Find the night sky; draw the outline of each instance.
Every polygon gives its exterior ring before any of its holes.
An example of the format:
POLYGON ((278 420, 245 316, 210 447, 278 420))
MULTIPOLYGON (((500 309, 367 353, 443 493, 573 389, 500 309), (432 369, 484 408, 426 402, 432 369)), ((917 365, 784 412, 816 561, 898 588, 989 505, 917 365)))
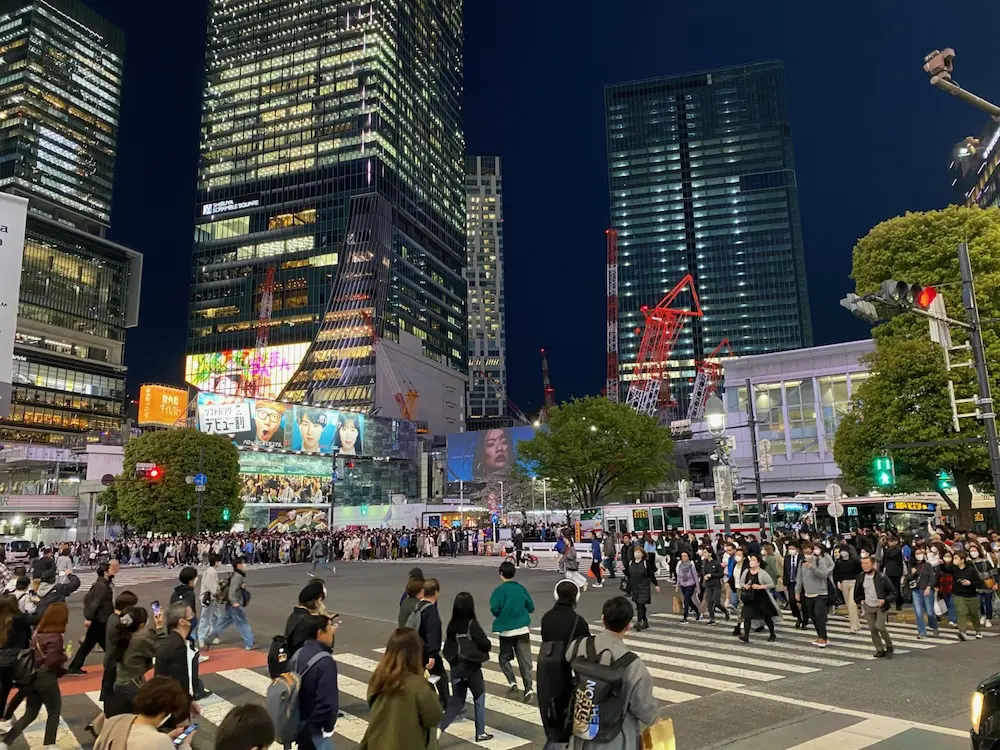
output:
MULTIPOLYGON (((876 223, 907 211, 943 207, 950 199, 949 155, 954 142, 981 132, 987 117, 930 86, 920 66, 925 53, 947 45, 957 49, 956 80, 985 97, 1000 101, 995 62, 996 13, 979 6, 973 15, 952 12, 939 2, 749 3, 730 0, 688 4, 643 0, 502 0, 465 0, 465 130, 469 154, 500 155, 504 161, 505 241, 509 392, 524 412, 537 408, 542 396, 539 347, 547 347, 557 400, 598 392, 603 385, 605 362, 605 229, 609 219, 603 99, 604 84, 768 59, 785 62, 815 341, 822 344, 864 337, 867 328, 837 305, 853 286, 848 278, 852 245, 876 223)), ((206 1, 191 0, 165 5, 121 0, 87 0, 88 5, 125 30, 127 40, 121 130, 110 238, 142 252, 146 258, 139 329, 130 331, 126 348, 130 391, 143 382, 182 383, 204 51, 206 1)))

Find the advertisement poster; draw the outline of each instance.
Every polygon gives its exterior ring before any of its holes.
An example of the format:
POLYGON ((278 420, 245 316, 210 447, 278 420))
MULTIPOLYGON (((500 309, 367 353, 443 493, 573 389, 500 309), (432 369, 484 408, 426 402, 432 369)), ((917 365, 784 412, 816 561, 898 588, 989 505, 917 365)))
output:
POLYGON ((253 349, 228 350, 214 353, 187 355, 185 367, 185 380, 202 391, 230 396, 249 396, 248 386, 252 379, 257 384, 253 395, 268 398, 276 398, 297 370, 309 347, 309 343, 292 343, 265 347, 261 350, 253 349))
POLYGON ((329 503, 332 498, 333 459, 329 457, 294 455, 250 451, 240 453, 240 468, 241 496, 245 504, 304 503, 329 503))
POLYGON ((528 425, 504 429, 494 429, 452 434, 448 435, 447 451, 448 481, 481 481, 507 476, 518 461, 516 450, 518 442, 531 439, 534 435, 534 429, 528 425))
POLYGON ((0 418, 9 416, 11 408, 13 361, 13 351, 17 318, 24 247, 26 215, 28 203, 26 198, 2 193, 0 197, 0 418))
POLYGON ((237 446, 299 451, 323 455, 354 456, 363 455, 365 416, 361 414, 260 399, 252 399, 222 394, 200 393, 198 397, 199 429, 204 432, 229 435, 237 446))
POLYGON ((288 532, 301 532, 305 531, 324 532, 329 530, 327 509, 305 508, 295 508, 285 509, 271 508, 270 513, 270 520, 268 526, 269 531, 281 533, 288 532))
POLYGON ((138 426, 144 426, 153 425, 171 427, 180 419, 185 412, 188 400, 187 390, 157 385, 142 385, 140 389, 138 426))

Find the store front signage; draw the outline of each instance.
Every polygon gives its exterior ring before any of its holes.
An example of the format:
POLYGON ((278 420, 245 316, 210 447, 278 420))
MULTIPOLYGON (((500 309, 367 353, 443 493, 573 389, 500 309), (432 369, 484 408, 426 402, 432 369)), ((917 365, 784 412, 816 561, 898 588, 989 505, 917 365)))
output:
POLYGON ((886 503, 886 507, 887 511, 921 512, 932 513, 936 512, 936 504, 927 502, 915 501, 891 501, 886 503))
POLYGON ((241 210, 254 207, 260 206, 261 202, 260 198, 247 198, 238 200, 230 199, 209 203, 202 206, 202 216, 209 216, 241 210))

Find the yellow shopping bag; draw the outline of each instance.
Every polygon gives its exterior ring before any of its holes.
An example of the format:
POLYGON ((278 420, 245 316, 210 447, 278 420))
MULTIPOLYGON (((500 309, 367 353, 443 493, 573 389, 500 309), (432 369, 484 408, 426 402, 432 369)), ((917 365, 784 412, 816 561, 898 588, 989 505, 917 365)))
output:
POLYGON ((642 750, 676 750, 676 745, 672 720, 670 717, 662 717, 642 733, 642 750))

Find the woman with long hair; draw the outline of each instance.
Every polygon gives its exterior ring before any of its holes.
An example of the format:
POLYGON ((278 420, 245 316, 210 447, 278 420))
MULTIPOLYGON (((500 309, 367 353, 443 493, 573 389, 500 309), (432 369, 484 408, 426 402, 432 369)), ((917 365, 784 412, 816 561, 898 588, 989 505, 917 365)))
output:
POLYGON ((486 742, 494 737, 485 730, 485 687, 482 671, 482 664, 489 659, 490 641, 476 618, 473 597, 469 592, 459 592, 454 601, 452 618, 447 628, 442 654, 451 664, 452 695, 439 727, 443 732, 464 709, 466 690, 472 691, 477 742, 486 742))
POLYGON ((45 609, 30 645, 33 653, 36 671, 34 679, 22 688, 26 707, 23 714, 3 737, 1 747, 8 748, 37 717, 43 704, 47 712, 44 734, 44 745, 55 746, 60 721, 61 701, 58 678, 66 673, 67 656, 64 650, 63 636, 68 622, 69 612, 65 602, 53 602, 45 609))
POLYGON ((142 629, 148 623, 148 614, 143 607, 133 606, 123 610, 114 638, 114 645, 109 656, 109 663, 116 671, 113 689, 104 704, 106 718, 121 714, 133 712, 136 695, 143 682, 143 675, 152 668, 155 654, 157 635, 156 628, 163 624, 163 613, 155 617, 153 627, 142 629))
POLYGON ((169 734, 159 732, 159 728, 171 719, 178 723, 185 723, 190 713, 190 700, 184 688, 174 679, 158 675, 142 685, 135 694, 134 713, 121 714, 107 721, 94 746, 94 750, 116 750, 122 748, 140 747, 144 750, 172 750, 177 747, 189 750, 190 734, 179 746, 174 744, 174 740, 185 728, 180 725, 169 734))
POLYGON ((371 711, 368 727, 361 743, 361 750, 381 750, 386 747, 395 750, 437 750, 437 727, 444 714, 436 691, 424 677, 423 644, 415 629, 399 628, 390 636, 385 652, 373 673, 368 686, 368 701, 371 711))
MULTIPOLYGON (((13 686, 14 664, 18 653, 29 646, 31 635, 31 627, 26 615, 20 612, 17 599, 11 596, 1 596, 0 601, 0 648, 0 713, 6 705, 13 686)), ((10 730, 9 721, 3 729, 10 730)))

